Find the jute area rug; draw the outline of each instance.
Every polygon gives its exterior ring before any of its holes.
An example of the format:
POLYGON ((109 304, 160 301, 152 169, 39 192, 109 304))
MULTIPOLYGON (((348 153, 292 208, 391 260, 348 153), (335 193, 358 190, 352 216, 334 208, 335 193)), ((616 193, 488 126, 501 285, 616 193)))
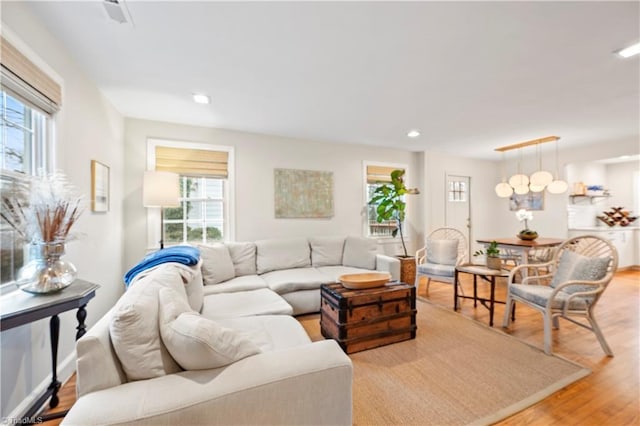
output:
POLYGON ((545 355, 543 351, 447 309, 419 300, 417 304, 417 339, 356 353, 350 355, 354 368, 353 395, 353 420, 355 425, 389 425, 404 424, 427 425, 482 425, 494 423, 528 407, 590 373, 588 369, 562 358, 545 355))

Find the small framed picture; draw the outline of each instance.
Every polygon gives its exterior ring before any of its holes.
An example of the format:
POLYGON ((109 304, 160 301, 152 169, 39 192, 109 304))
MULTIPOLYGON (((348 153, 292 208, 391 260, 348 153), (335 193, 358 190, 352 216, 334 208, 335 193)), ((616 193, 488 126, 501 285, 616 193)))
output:
POLYGON ((109 212, 110 197, 109 193, 110 187, 110 171, 108 166, 95 160, 91 160, 91 210, 94 212, 109 212))

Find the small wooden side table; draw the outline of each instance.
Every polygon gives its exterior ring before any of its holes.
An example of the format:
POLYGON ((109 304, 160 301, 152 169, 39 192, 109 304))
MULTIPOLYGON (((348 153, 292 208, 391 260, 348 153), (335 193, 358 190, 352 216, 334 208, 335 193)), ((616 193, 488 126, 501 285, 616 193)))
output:
MULTIPOLYGON (((505 304, 505 301, 495 301, 495 283, 496 277, 508 277, 510 272, 504 269, 498 270, 489 268, 484 265, 464 264, 456 267, 455 271, 454 290, 454 311, 458 310, 458 298, 473 299, 475 308, 478 301, 490 311, 490 318, 489 325, 493 327, 494 308, 496 303, 505 304), (473 275, 473 297, 469 296, 458 295, 459 277, 460 272, 473 275), (490 295, 489 299, 483 298, 477 296, 477 281, 478 275, 490 283, 490 295)), ((515 303, 513 303, 512 319, 515 319, 515 303)))
MULTIPOLYGON (((50 397, 49 407, 54 408, 60 403, 57 394, 61 384, 57 379, 57 357, 60 323, 59 314, 73 309, 77 309, 76 317, 78 321, 76 340, 86 333, 85 319, 87 315, 86 308, 87 303, 95 296, 95 291, 101 286, 82 280, 78 279, 65 289, 55 293, 39 295, 34 295, 18 290, 1 297, 0 302, 2 307, 0 315, 0 332, 19 326, 24 325, 50 316, 50 332, 52 371, 52 381, 46 390, 31 406, 25 414, 23 420, 30 419, 35 416, 42 405, 50 397)), ((63 412, 41 417, 43 421, 63 417, 67 412, 63 412)))

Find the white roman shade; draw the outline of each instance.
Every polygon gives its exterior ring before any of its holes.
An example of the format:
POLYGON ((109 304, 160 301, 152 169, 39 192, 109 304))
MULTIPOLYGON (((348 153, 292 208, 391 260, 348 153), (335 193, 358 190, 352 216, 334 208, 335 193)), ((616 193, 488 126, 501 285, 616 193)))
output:
POLYGON ((49 114, 53 114, 59 110, 61 106, 62 97, 60 85, 52 79, 38 67, 21 53, 3 37, 0 37, 0 57, 2 86, 11 92, 17 94, 26 101, 45 112, 49 114))
POLYGON ((166 171, 175 173, 185 176, 196 176, 222 178, 228 177, 228 152, 194 149, 187 149, 162 146, 155 146, 155 169, 158 171, 166 171))

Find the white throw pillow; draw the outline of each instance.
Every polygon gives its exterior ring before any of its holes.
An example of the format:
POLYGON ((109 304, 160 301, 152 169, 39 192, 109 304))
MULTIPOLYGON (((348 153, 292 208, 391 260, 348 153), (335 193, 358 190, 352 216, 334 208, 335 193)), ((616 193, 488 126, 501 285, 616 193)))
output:
POLYGON ((190 310, 189 306, 174 295, 174 291, 170 289, 161 289, 159 294, 160 328, 162 338, 170 353, 178 364, 185 370, 196 370, 216 368, 230 364, 246 357, 260 353, 259 347, 249 340, 242 334, 234 330, 223 327, 213 321, 190 310))
POLYGON ((235 275, 236 277, 256 274, 256 247, 255 243, 249 242, 230 242, 225 244, 229 251, 230 256, 235 269, 235 275))
POLYGON ((445 265, 456 265, 458 253, 458 240, 452 239, 427 239, 426 244, 426 248, 427 262, 429 263, 445 265))
POLYGON ((172 358, 161 340, 158 322, 158 293, 161 288, 171 288, 175 298, 187 303, 183 281, 177 269, 169 267, 157 269, 144 278, 135 282, 118 301, 114 310, 109 329, 112 343, 115 352, 119 359, 128 380, 139 380, 157 377, 177 372, 181 370, 177 363, 172 358))
POLYGON ((376 266, 377 243, 375 240, 366 238, 350 236, 346 238, 342 263, 344 266, 348 266, 365 269, 375 270, 376 266))
POLYGON ((309 239, 309 243, 311 247, 311 257, 313 267, 326 266, 331 266, 342 265, 343 252, 345 243, 345 237, 314 237, 309 239))
POLYGON ((211 285, 220 283, 231 279, 235 277, 235 269, 228 249, 224 244, 206 245, 203 244, 198 246, 200 250, 202 262, 202 273, 204 285, 211 285))

